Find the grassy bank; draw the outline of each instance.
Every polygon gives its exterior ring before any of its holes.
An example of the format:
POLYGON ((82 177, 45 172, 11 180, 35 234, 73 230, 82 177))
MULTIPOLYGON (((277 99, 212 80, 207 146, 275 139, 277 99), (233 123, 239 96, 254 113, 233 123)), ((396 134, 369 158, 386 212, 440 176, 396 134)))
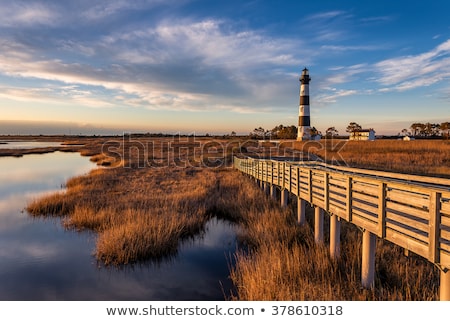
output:
POLYGON ((388 139, 390 140, 360 141, 330 140, 323 140, 319 142, 295 142, 290 144, 295 150, 314 153, 329 163, 334 163, 347 166, 370 169, 376 169, 386 171, 433 176, 450 177, 450 140, 421 140, 407 141, 388 139))
POLYGON ((67 191, 42 198, 28 205, 28 211, 33 215, 60 215, 66 228, 80 230, 89 229, 98 233, 95 256, 106 264, 125 264, 153 258, 157 259, 176 252, 180 239, 194 235, 201 230, 208 219, 209 211, 210 195, 215 186, 218 174, 211 171, 201 171, 189 169, 132 169, 113 168, 106 170, 95 170, 87 176, 76 177, 67 182, 67 191))
MULTIPOLYGON (((124 141, 92 141, 84 151, 93 161, 110 167, 92 171, 89 175, 77 177, 69 180, 65 191, 38 199, 28 205, 29 214, 36 216, 59 215, 67 229, 95 231, 98 235, 94 256, 104 264, 121 265, 174 255, 183 239, 193 237, 203 229, 209 218, 216 216, 233 221, 240 225, 239 240, 240 248, 234 256, 235 263, 229 271, 236 288, 232 293, 226 293, 226 299, 238 300, 437 300, 438 271, 432 264, 413 255, 407 257, 399 247, 379 240, 377 244, 376 263, 376 287, 372 290, 362 289, 360 284, 361 244, 361 232, 353 226, 343 223, 341 235, 341 258, 336 261, 330 259, 327 246, 315 244, 311 224, 299 227, 294 216, 296 206, 294 198, 289 208, 283 209, 276 202, 265 196, 252 180, 229 167, 233 153, 243 151, 236 142, 222 141, 175 141, 167 139, 145 139, 124 141)), ((347 144, 339 150, 325 142, 323 146, 309 143, 306 147, 315 146, 316 154, 330 161, 334 158, 344 159, 350 166, 384 169, 388 162, 391 170, 402 167, 400 172, 444 175, 448 170, 448 144, 438 145, 413 145, 417 142, 403 142, 399 145, 381 142, 347 144), (404 159, 415 160, 407 166, 400 167, 404 159), (429 165, 428 161, 437 157, 438 161, 429 165)), ((292 142, 287 151, 282 149, 276 152, 283 155, 293 150, 292 142)), ((312 220, 314 210, 310 208, 307 217, 312 220)), ((305 146, 296 145, 297 152, 305 146)))

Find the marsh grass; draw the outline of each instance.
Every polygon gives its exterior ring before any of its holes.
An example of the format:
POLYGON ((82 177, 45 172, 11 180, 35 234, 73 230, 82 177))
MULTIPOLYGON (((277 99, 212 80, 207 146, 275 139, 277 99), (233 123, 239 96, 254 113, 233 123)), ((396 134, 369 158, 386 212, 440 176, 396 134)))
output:
POLYGON ((169 169, 151 170, 147 169, 129 170, 115 168, 106 170, 94 170, 90 175, 73 178, 67 182, 67 190, 41 198, 29 204, 27 210, 33 215, 59 215, 63 217, 63 223, 66 228, 78 230, 90 229, 98 233, 98 237, 95 256, 104 264, 127 264, 172 253, 176 250, 180 239, 194 235, 201 230, 208 219, 208 194, 215 185, 215 177, 213 172, 169 169))
POLYGON ((306 150, 312 152, 328 162, 353 167, 381 170, 402 173, 446 177, 450 177, 450 140, 422 140, 406 141, 390 139, 380 140, 371 141, 324 140, 319 142, 296 142, 292 143, 295 150, 306 150))

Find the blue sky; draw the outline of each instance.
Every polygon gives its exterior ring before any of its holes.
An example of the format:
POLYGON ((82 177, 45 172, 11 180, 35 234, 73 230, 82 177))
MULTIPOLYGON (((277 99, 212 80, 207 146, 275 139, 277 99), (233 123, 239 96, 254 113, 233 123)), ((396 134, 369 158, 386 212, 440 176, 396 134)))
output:
POLYGON ((298 114, 299 76, 304 66, 310 70, 311 124, 323 132, 333 125, 343 134, 349 122, 354 121, 367 128, 373 127, 378 134, 396 134, 414 122, 450 122, 450 2, 446 0, 418 1, 344 1, 197 0, 76 0, 54 1, 44 0, 0 1, 0 134, 33 133, 120 133, 124 131, 183 133, 247 133, 259 125, 269 130, 279 124, 296 125, 298 114))

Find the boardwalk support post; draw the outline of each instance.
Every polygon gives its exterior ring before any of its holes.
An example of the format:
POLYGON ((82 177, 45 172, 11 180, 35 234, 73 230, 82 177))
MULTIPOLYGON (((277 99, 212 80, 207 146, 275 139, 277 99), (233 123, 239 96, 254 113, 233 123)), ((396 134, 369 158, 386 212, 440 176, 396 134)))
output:
POLYGON ((361 276, 361 280, 362 286, 366 288, 370 288, 374 287, 375 273, 375 262, 376 240, 377 236, 369 231, 365 229, 363 233, 362 252, 362 259, 361 276))
POLYGON ((276 200, 277 198, 277 185, 273 184, 271 185, 270 186, 270 195, 272 198, 272 199, 276 200))
POLYGON ((298 222, 300 225, 304 225, 306 222, 306 201, 298 197, 297 202, 297 212, 298 222))
POLYGON ((336 259, 339 258, 340 254, 340 222, 341 224, 339 217, 336 215, 331 215, 330 220, 330 255, 332 259, 336 259))
POLYGON ((288 193, 289 193, 288 189, 284 188, 281 191, 281 206, 284 207, 282 208, 287 207, 288 203, 288 193))
POLYGON ((442 269, 440 272, 440 291, 439 295, 440 301, 450 301, 450 270, 446 269, 442 269))
POLYGON ((315 242, 318 243, 323 243, 324 237, 323 225, 324 221, 324 213, 323 209, 319 208, 320 207, 315 207, 315 242))
POLYGON ((264 182, 264 190, 267 196, 268 195, 270 194, 270 184, 268 182, 264 182))

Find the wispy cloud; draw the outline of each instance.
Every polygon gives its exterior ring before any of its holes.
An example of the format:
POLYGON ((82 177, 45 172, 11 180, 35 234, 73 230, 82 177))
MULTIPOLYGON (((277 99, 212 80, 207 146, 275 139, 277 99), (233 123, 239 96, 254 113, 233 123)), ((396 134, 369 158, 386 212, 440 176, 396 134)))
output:
MULTIPOLYGON (((74 103, 95 107, 104 107, 118 105, 140 106, 151 109, 204 110, 217 109, 232 105, 233 100, 242 102, 231 109, 235 111, 260 108, 261 98, 275 99, 280 91, 286 90, 279 84, 273 82, 277 79, 287 79, 291 76, 278 70, 305 64, 306 60, 300 60, 293 54, 302 46, 307 47, 300 39, 280 38, 273 38, 263 33, 252 30, 235 29, 228 21, 208 19, 199 21, 181 20, 176 23, 172 21, 161 21, 154 26, 128 32, 113 32, 93 40, 74 39, 68 40, 57 39, 49 44, 54 46, 52 53, 59 52, 92 58, 85 62, 79 57, 74 62, 63 54, 57 58, 50 58, 36 53, 32 46, 15 40, 4 40, 0 44, 3 49, 0 53, 0 73, 13 77, 61 82, 63 88, 70 84, 103 88, 111 92, 111 103, 107 102, 93 90, 88 93, 65 92, 64 98, 74 103), (241 106, 246 99, 246 107, 241 106)), ((15 93, 22 92, 21 99, 33 99, 35 92, 17 88, 13 91, 0 88, 3 92, 3 96, 12 99, 15 93)), ((44 99, 52 99, 45 95, 44 99)))
POLYGON ((353 17, 353 15, 346 11, 337 10, 333 11, 328 11, 315 14, 305 17, 304 21, 305 29, 307 29, 314 35, 312 39, 315 42, 336 42, 347 37, 348 33, 347 25, 349 24, 353 17))
POLYGON ((359 93, 358 91, 353 89, 349 90, 333 88, 329 88, 327 92, 323 92, 317 97, 316 102, 318 106, 322 106, 332 104, 337 102, 339 98, 348 96, 352 96, 357 94, 359 93))
MULTIPOLYGON (((317 102, 322 105, 336 103, 340 97, 361 94, 370 95, 378 93, 399 92, 440 84, 446 88, 436 89, 442 98, 448 97, 446 93, 450 92, 450 86, 446 85, 450 77, 450 40, 447 40, 429 51, 415 55, 396 57, 388 59, 372 64, 365 63, 347 66, 337 66, 329 68, 330 73, 325 76, 321 84, 317 102), (361 87, 362 83, 366 85, 366 90, 361 87), (356 90, 352 88, 361 88, 356 90), (358 81, 358 85, 354 84, 358 81)), ((362 50, 365 48, 354 48, 362 50)))
POLYGON ((433 49, 427 52, 416 55, 412 55, 393 58, 381 61, 374 66, 376 71, 379 75, 378 82, 384 86, 390 86, 399 91, 412 89, 423 86, 428 86, 442 81, 450 77, 450 39, 449 39, 433 49))
POLYGON ((371 23, 369 24, 377 23, 381 23, 388 22, 394 20, 394 17, 390 16, 375 16, 373 17, 368 17, 362 18, 359 20, 363 23, 371 23))
POLYGON ((322 12, 315 14, 314 14, 307 16, 305 20, 308 21, 320 21, 333 19, 337 17, 346 16, 348 15, 346 11, 338 10, 333 10, 335 11, 330 11, 322 12))
POLYGON ((373 51, 378 50, 385 49, 385 46, 381 45, 323 45, 322 44, 321 49, 329 52, 331 51, 338 52, 359 51, 357 52, 369 51, 373 51))
POLYGON ((199 59, 207 65, 222 66, 233 68, 250 68, 255 65, 271 64, 282 65, 293 65, 301 62, 292 53, 294 49, 304 44, 300 39, 271 38, 263 34, 250 30, 232 30, 226 21, 208 19, 200 21, 181 21, 177 23, 170 21, 163 21, 155 27, 129 33, 112 35, 104 39, 110 44, 116 44, 122 48, 117 55, 131 63, 158 63, 184 59, 199 59), (130 49, 129 43, 143 44, 134 49, 130 49))
POLYGON ((53 25, 60 21, 61 17, 58 11, 54 7, 41 3, 22 1, 15 1, 13 2, 2 3, 0 7, 0 26, 9 27, 41 25, 53 25))
POLYGON ((113 1, 109 0, 103 0, 97 1, 95 5, 90 5, 83 11, 82 15, 86 18, 91 20, 95 20, 104 19, 121 12, 125 10, 137 10, 148 9, 160 5, 165 5, 170 4, 173 0, 135 0, 131 1, 127 0, 117 0, 113 1))

